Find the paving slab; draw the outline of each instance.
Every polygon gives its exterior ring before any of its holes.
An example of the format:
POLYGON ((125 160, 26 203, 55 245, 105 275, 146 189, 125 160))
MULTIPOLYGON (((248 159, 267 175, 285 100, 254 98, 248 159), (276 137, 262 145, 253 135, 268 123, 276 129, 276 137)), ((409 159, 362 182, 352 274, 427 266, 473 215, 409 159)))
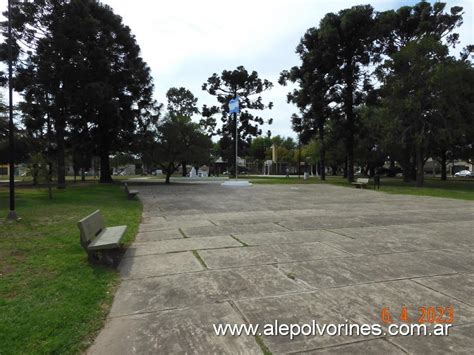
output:
POLYGON ((252 216, 237 218, 218 219, 212 218, 211 221, 216 225, 244 225, 248 224, 271 223, 276 223, 280 222, 282 218, 280 216, 270 215, 262 215, 260 216, 252 216))
POLYGON ((135 239, 135 243, 146 242, 150 242, 163 240, 176 239, 183 239, 183 234, 178 230, 180 229, 169 229, 169 230, 142 232, 137 234, 135 239))
POLYGON ((318 242, 310 243, 288 244, 289 245, 279 244, 229 249, 222 249, 204 250, 199 253, 210 269, 215 269, 265 264, 291 262, 294 261, 302 261, 338 257, 347 256, 347 253, 341 251, 327 245, 318 242))
POLYGON ((160 222, 144 223, 140 224, 139 228, 139 232, 143 232, 156 231, 181 228, 190 228, 206 226, 214 226, 214 224, 208 220, 190 220, 186 221, 181 221, 177 222, 173 221, 166 221, 160 222))
POLYGON ((331 232, 335 233, 349 237, 353 239, 378 238, 385 237, 392 239, 404 238, 405 236, 409 234, 414 238, 421 234, 425 234, 428 232, 425 230, 418 230, 405 225, 397 225, 396 227, 392 226, 372 226, 354 227, 350 227, 330 229, 331 232))
POLYGON ((119 266, 119 270, 122 278, 142 278, 162 275, 173 274, 203 270, 203 267, 193 254, 190 252, 183 252, 179 253, 155 255, 150 255, 123 259, 119 266))
POLYGON ((403 351, 398 347, 389 342, 385 339, 372 339, 343 345, 330 347, 301 352, 301 354, 313 355, 320 354, 339 354, 343 355, 348 354, 358 355, 373 354, 392 354, 399 355, 407 353, 403 351))
POLYGON ((426 223, 437 222, 436 218, 430 217, 425 217, 411 213, 392 213, 388 214, 381 214, 369 216, 361 216, 360 220, 369 224, 381 226, 382 225, 400 225, 416 223, 426 223))
POLYGON ((474 306, 474 274, 470 273, 465 274, 459 274, 443 276, 439 276, 423 278, 419 278, 414 281, 418 283, 452 297, 453 298, 461 301, 471 306, 474 306))
POLYGON ((239 314, 228 304, 223 304, 216 304, 211 307, 206 306, 124 317, 112 318, 97 338, 93 346, 89 349, 88 354, 184 354, 257 354, 261 351, 253 336, 215 336, 213 324, 225 323, 232 324, 240 324, 244 322, 239 314))
POLYGON ((240 225, 208 226, 188 228, 182 228, 183 232, 190 237, 198 237, 211 236, 226 235, 246 233, 271 232, 276 232, 289 231, 285 228, 273 223, 260 223, 258 224, 240 225))
POLYGON ((130 257, 157 254, 162 254, 174 252, 207 249, 238 247, 243 247, 242 243, 229 236, 224 236, 220 237, 212 237, 190 238, 173 239, 151 242, 136 243, 126 250, 124 257, 130 257))
POLYGON ((329 311, 339 312, 351 320, 360 324, 380 324, 385 327, 381 317, 382 309, 387 307, 393 318, 393 323, 402 324, 398 319, 403 307, 407 307, 409 322, 418 323, 419 318, 423 316, 420 307, 448 307, 452 305, 454 309, 454 320, 453 325, 462 325, 474 323, 474 308, 450 297, 409 280, 382 282, 319 290, 310 294, 326 306, 329 311))
POLYGON ((449 222, 432 224, 407 226, 407 228, 411 228, 412 232, 426 235, 431 240, 437 243, 440 243, 444 246, 438 249, 459 249, 474 248, 474 229, 472 221, 456 221, 454 222, 449 222))
POLYGON ((460 273, 474 273, 474 256, 472 250, 464 249, 460 250, 456 249, 455 250, 449 249, 444 249, 442 250, 438 250, 427 252, 426 257, 433 263, 439 265, 443 267, 448 267, 460 273))
POLYGON ((402 253, 375 255, 356 257, 326 259, 304 262, 281 264, 279 266, 285 273, 293 275, 315 288, 324 288, 349 285, 353 285, 362 283, 393 280, 398 279, 457 273, 454 269, 447 266, 442 266, 434 262, 430 258, 431 252, 414 252, 412 253, 402 253))
MULTIPOLYGON (((462 221, 450 222, 418 224, 413 224, 390 226, 378 226, 355 228, 351 228, 331 229, 332 232, 347 236, 358 240, 367 239, 366 243, 377 243, 380 241, 398 241, 406 243, 411 241, 415 250, 428 249, 445 249, 450 248, 455 249, 474 248, 474 232, 472 226, 472 222, 462 221)), ((360 254, 363 249, 361 244, 360 252, 354 254, 360 254)), ((350 248, 350 243, 347 247, 350 248)))
POLYGON ((327 259, 293 263, 281 264, 278 266, 286 275, 292 275, 295 279, 300 280, 313 288, 325 288, 366 283, 375 281, 372 276, 367 274, 367 267, 361 268, 357 263, 347 258, 338 258, 336 259, 327 259))
POLYGON ((163 223, 167 222, 167 219, 163 216, 150 216, 144 217, 142 216, 141 224, 156 224, 163 223))
POLYGON ((395 253, 441 249, 446 247, 445 243, 425 234, 419 234, 415 232, 411 233, 406 233, 394 234, 389 231, 380 231, 380 234, 376 234, 369 238, 345 239, 337 239, 327 240, 326 243, 327 244, 344 251, 352 255, 358 256, 363 255, 378 254, 395 253))
POLYGON ((463 354, 467 355, 472 354, 474 347, 474 325, 467 325, 465 326, 454 327, 450 329, 449 336, 414 337, 405 336, 401 337, 392 337, 388 340, 400 347, 410 354, 437 354, 441 355, 448 354, 463 354))
MULTIPOLYGON (((455 221, 460 222, 467 221, 472 222, 474 214, 474 208, 466 208, 461 210, 457 208, 447 210, 445 209, 440 209, 436 211, 435 217, 438 222, 440 221, 451 222, 455 221)), ((415 213, 429 217, 433 217, 433 210, 428 210, 426 211, 420 211, 415 213)))
MULTIPOLYGON (((275 319, 281 324, 312 324, 313 320, 320 324, 344 324, 348 318, 344 315, 337 311, 329 310, 323 302, 318 302, 312 294, 308 293, 301 293, 281 296, 237 301, 236 305, 242 311, 244 315, 251 324, 257 324, 262 328, 267 324, 275 324, 275 319)), ((371 338, 362 336, 336 336, 320 335, 298 336, 291 340, 289 336, 277 335, 279 336, 262 336, 264 342, 268 347, 272 353, 278 354, 292 352, 298 352, 323 347, 341 344, 345 344, 371 338)))
POLYGON ((248 268, 239 268, 222 271, 213 271, 209 270, 198 272, 124 281, 117 292, 111 312, 111 316, 119 316, 177 308, 194 307, 198 305, 207 304, 212 308, 216 302, 223 302, 230 299, 235 300, 249 298, 278 295, 305 291, 304 287, 291 280, 275 267, 269 266, 259 266, 248 268))
POLYGON ((371 224, 364 222, 357 218, 325 217, 305 217, 303 218, 295 218, 291 220, 284 220, 278 223, 280 225, 290 230, 295 231, 311 230, 324 229, 332 229, 348 227, 359 227, 368 226, 371 224))
POLYGON ((307 231, 293 231, 283 232, 261 233, 234 234, 238 239, 249 245, 269 245, 285 243, 289 244, 294 243, 324 242, 328 241, 337 240, 342 242, 349 239, 349 238, 333 232, 324 230, 311 230, 307 231))
POLYGON ((230 190, 215 184, 165 184, 138 187, 144 207, 140 232, 119 267, 122 279, 106 325, 89 351, 102 354, 129 353, 247 354, 262 353, 254 337, 216 337, 212 323, 223 322, 231 325, 275 323, 305 323, 315 321, 321 324, 352 322, 380 323, 381 307, 399 308, 407 306, 412 317, 418 311, 417 307, 454 305, 455 323, 449 337, 426 337, 302 336, 290 341, 288 336, 262 337, 262 341, 274 354, 298 352, 319 353, 425 353, 466 352, 472 349, 472 325, 474 321, 474 307, 472 303, 474 264, 474 235, 472 225, 474 202, 406 195, 392 195, 370 190, 346 188, 323 184, 309 185, 255 185, 248 189, 230 190))

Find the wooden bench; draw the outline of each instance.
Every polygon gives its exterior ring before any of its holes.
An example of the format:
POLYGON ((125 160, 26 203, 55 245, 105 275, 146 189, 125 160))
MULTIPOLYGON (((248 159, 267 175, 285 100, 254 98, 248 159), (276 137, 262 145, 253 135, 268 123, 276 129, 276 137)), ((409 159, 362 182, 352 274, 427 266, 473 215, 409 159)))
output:
POLYGON ((129 199, 133 199, 139 192, 138 190, 130 190, 127 183, 124 183, 124 187, 126 194, 129 199))
POLYGON ((110 264, 117 265, 119 260, 119 249, 121 245, 121 241, 126 231, 127 227, 126 225, 110 227, 105 227, 104 219, 99 209, 78 222, 78 227, 80 231, 80 239, 82 247, 86 250, 90 262, 96 263, 101 261, 110 264))
POLYGON ((357 178, 356 182, 352 182, 353 186, 354 184, 356 188, 364 188, 368 185, 369 181, 369 178, 357 178))

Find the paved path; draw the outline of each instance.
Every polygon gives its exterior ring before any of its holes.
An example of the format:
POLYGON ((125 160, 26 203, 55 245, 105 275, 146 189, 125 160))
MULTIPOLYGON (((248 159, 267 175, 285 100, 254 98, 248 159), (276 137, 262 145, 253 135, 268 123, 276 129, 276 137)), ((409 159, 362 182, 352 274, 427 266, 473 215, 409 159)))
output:
POLYGON ((246 354, 261 353, 266 346, 273 354, 309 351, 313 353, 441 353, 470 353, 474 347, 474 235, 473 228, 474 202, 387 194, 379 192, 323 185, 257 185, 242 189, 230 189, 215 185, 186 185, 140 187, 140 196, 145 206, 139 235, 119 267, 123 281, 117 293, 106 325, 88 352, 95 354, 144 354, 153 353, 246 354), (291 340, 286 336, 263 336, 258 339, 251 336, 216 336, 212 325, 220 323, 238 324, 293 323, 359 323, 381 323, 381 309, 387 306, 396 318, 406 305, 410 319, 417 320, 421 306, 444 307, 454 305, 454 325, 448 337, 301 336, 291 340))

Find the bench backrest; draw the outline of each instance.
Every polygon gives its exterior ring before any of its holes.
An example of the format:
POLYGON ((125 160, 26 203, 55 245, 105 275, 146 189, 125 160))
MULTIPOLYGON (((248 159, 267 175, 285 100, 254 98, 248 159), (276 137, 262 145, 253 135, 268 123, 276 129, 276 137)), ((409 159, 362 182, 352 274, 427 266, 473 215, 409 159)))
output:
POLYGON ((124 187, 127 194, 129 194, 129 190, 128 185, 127 183, 124 183, 124 187))
POLYGON ((368 184, 369 182, 369 178, 357 178, 357 183, 361 183, 368 184))
POLYGON ((95 238, 105 227, 103 216, 101 214, 100 210, 96 210, 96 211, 86 217, 82 219, 78 222, 78 226, 80 231, 81 243, 84 247, 87 247, 91 240, 95 238))

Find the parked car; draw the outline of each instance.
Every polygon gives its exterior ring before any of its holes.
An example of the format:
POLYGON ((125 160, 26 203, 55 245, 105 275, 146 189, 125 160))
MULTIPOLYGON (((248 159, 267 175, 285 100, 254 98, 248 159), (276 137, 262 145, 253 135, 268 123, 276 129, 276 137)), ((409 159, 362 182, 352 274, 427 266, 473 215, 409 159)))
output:
POLYGON ((458 172, 456 172, 454 176, 457 177, 474 177, 474 175, 471 171, 467 170, 462 170, 458 172))

